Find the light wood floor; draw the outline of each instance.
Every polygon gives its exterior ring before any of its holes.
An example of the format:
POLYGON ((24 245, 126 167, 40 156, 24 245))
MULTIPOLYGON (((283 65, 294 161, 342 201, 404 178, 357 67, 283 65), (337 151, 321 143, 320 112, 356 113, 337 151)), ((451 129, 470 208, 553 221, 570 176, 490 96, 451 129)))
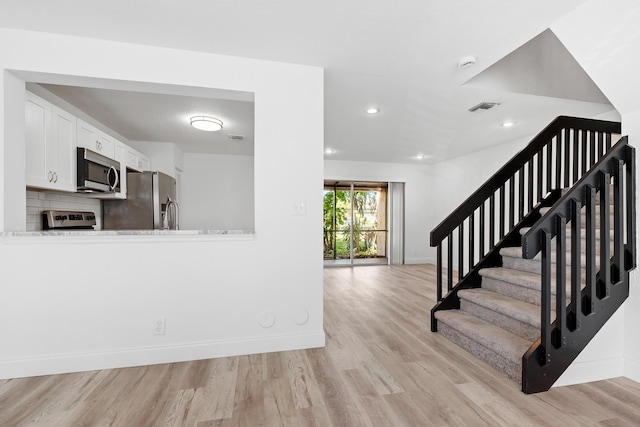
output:
POLYGON ((162 365, 0 381, 0 426, 260 426, 438 426, 636 426, 640 425, 640 384, 623 378, 576 386, 556 388, 546 393, 528 396, 521 393, 518 386, 429 329, 429 308, 434 304, 434 266, 366 267, 325 269, 325 326, 328 344, 322 349, 285 352, 162 365))

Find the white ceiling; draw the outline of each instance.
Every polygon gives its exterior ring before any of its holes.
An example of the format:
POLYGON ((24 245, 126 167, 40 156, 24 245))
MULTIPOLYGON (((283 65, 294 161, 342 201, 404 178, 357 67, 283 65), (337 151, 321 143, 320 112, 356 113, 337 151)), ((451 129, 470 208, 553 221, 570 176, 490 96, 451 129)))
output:
POLYGON ((61 85, 40 84, 43 88, 68 102, 112 130, 132 141, 170 142, 177 143, 184 152, 253 155, 254 131, 254 103, 249 101, 223 99, 219 98, 177 95, 61 85), (205 115, 220 119, 223 123, 223 129, 218 132, 207 132, 198 130, 190 126, 190 118, 197 115, 205 115), (243 139, 230 139, 231 135, 243 139))
MULTIPOLYGON (((584 0, 509 0, 456 0, 448 1, 420 0, 370 1, 308 0, 223 0, 113 0, 100 2, 81 0, 3 0, 0 4, 0 26, 25 29, 318 66, 325 68, 325 146, 336 149, 331 159, 413 163, 417 153, 428 155, 427 162, 434 162, 535 134, 557 115, 616 116, 612 106, 603 101, 579 100, 545 85, 554 78, 547 67, 526 67, 524 73, 531 73, 518 85, 495 85, 495 73, 504 72, 505 67, 488 68, 550 27, 554 21, 581 4, 584 0), (471 113, 466 110, 482 101, 499 102, 499 106, 491 110, 471 113), (466 69, 457 68, 458 61, 469 54, 477 57, 476 66, 466 69), (382 112, 375 116, 366 116, 364 109, 375 104, 382 112), (517 125, 508 129, 501 128, 500 123, 507 119, 515 120, 517 125), (532 90, 520 91, 525 81, 534 82, 532 90)), ((126 114, 117 117, 112 111, 126 111, 130 103, 140 110, 139 102, 186 108, 199 100, 128 94, 122 97, 95 90, 83 90, 76 96, 88 103, 95 100, 95 112, 109 117, 109 125, 128 139, 185 142, 190 138, 169 125, 159 130, 159 123, 126 114)), ((529 64, 549 60, 548 55, 531 61, 531 56, 546 50, 528 47, 521 56, 529 64)), ((540 37, 541 43, 550 43, 560 52, 559 42, 540 37)), ((253 124, 244 123, 239 133, 249 134, 253 124)), ((511 61, 513 66, 521 66, 523 62, 511 61)), ((580 76, 587 87, 591 81, 580 76)), ((569 62, 570 55, 559 55, 569 62)))

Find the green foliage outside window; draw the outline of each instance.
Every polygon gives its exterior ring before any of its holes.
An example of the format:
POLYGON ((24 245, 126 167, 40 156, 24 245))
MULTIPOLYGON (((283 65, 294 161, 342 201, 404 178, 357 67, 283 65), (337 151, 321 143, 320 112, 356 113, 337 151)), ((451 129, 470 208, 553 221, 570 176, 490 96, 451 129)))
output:
POLYGON ((354 257, 366 257, 377 256, 376 239, 378 196, 377 192, 355 191, 353 201, 353 218, 351 218, 350 191, 332 191, 326 190, 324 194, 324 214, 323 218, 324 242, 324 259, 341 259, 350 257, 350 226, 353 221, 354 257))

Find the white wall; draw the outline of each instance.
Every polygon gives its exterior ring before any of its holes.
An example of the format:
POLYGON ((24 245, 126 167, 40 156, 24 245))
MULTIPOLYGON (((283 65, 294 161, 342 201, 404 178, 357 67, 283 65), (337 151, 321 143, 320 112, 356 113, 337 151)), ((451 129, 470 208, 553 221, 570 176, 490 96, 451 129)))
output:
POLYGON ((323 71, 318 68, 16 30, 0 29, 0 163, 5 166, 0 177, 0 232, 25 229, 24 134, 24 80, 114 88, 127 81, 129 90, 136 90, 136 81, 158 86, 234 90, 255 93, 255 235, 220 238, 198 236, 135 238, 121 236, 65 238, 0 236, 0 290, 0 378, 46 374, 309 347, 324 346, 322 295, 322 246, 308 243, 321 240, 321 202, 323 167, 323 71), (291 217, 287 208, 292 200, 305 200, 307 215, 291 217), (166 317, 166 335, 153 336, 153 323, 166 317), (297 160, 282 169, 280 158, 291 156, 297 160), (273 182, 278 183, 281 191, 273 192, 273 182), (305 135, 305 144, 299 144, 299 135, 305 135), (282 117, 287 117, 287 126, 281 126, 282 117))
MULTIPOLYGON (((640 42, 638 24, 640 17, 640 3, 635 0, 589 0, 569 15, 555 23, 551 28, 558 37, 621 114, 624 134, 628 135, 630 144, 636 147, 640 144, 640 100, 637 95, 640 91, 640 80, 637 76, 637 70, 640 65, 640 42)), ((610 357, 624 356, 624 375, 640 382, 640 336, 637 332, 637 326, 640 322, 640 282, 637 269, 631 273, 630 296, 623 306, 623 327, 610 335, 610 341, 604 344, 615 350, 610 357)))
POLYGON ((410 264, 432 262, 429 257, 429 233, 431 229, 428 220, 430 213, 437 203, 427 195, 432 185, 429 173, 429 167, 425 165, 414 165, 381 163, 325 160, 324 179, 367 181, 396 182, 405 182, 405 263, 410 264))
MULTIPOLYGON (((180 203, 181 209, 181 227, 185 229, 249 230, 254 230, 254 156, 222 155, 191 153, 184 153, 184 170, 182 176, 182 184, 183 192, 180 203)), ((280 185, 273 185, 271 191, 276 193, 281 191, 280 185)))
MULTIPOLYGON (((637 328, 640 323, 640 273, 637 268, 630 273, 630 295, 624 306, 625 323, 626 327, 624 331, 624 360, 625 376, 640 382, 640 335, 637 328)), ((636 148, 636 150, 640 149, 640 109, 623 114, 623 132, 628 135, 630 144, 636 148)), ((636 224, 640 224, 640 210, 638 210, 638 200, 640 197, 640 187, 638 182, 636 182, 636 188, 637 192, 636 201, 636 224)), ((636 151, 636 174, 639 173, 637 162, 637 157, 638 151, 636 151)), ((636 251, 640 243, 636 234, 636 251)), ((640 261, 636 260, 637 264, 640 265, 640 261)))
MULTIPOLYGON (((428 225, 430 230, 436 227, 454 210, 510 159, 528 144, 531 138, 527 137, 502 144, 477 152, 472 153, 446 161, 437 163, 431 166, 431 182, 427 196, 429 200, 437 200, 439 203, 434 203, 428 213, 428 225)), ((435 248, 431 248, 429 254, 429 262, 436 263, 436 253, 435 248)), ((457 256, 454 256, 454 268, 457 268, 457 256)), ((456 248, 453 253, 458 253, 456 248)))

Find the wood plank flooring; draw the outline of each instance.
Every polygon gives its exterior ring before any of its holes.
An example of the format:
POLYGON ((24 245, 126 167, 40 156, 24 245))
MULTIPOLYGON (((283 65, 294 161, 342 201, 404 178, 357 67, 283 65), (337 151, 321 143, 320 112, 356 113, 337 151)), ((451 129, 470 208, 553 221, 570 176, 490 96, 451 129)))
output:
POLYGON ((435 300, 435 267, 426 265, 325 268, 325 326, 327 342, 326 348, 235 357, 180 363, 0 381, 0 426, 388 426, 640 426, 640 384, 624 378, 559 388, 537 395, 524 395, 513 382, 429 329, 429 310, 435 300))

